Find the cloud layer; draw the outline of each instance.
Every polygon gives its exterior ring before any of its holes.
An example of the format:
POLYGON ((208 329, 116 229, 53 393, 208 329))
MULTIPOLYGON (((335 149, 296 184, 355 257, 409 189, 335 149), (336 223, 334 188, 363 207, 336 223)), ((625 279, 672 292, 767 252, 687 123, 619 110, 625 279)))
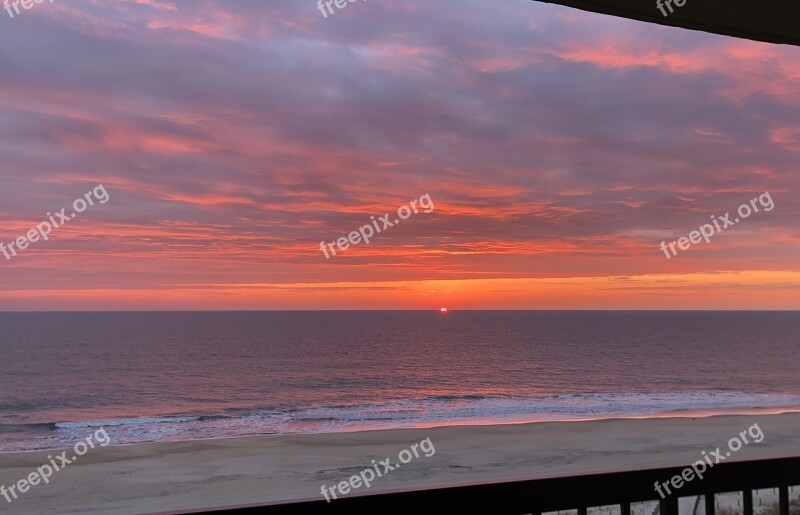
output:
POLYGON ((100 182, 112 200, 81 215, 46 242, 37 243, 9 262, 0 257, 0 309, 158 309, 497 308, 800 308, 799 258, 800 49, 644 24, 523 0, 504 2, 453 1, 356 2, 324 19, 313 1, 56 0, 0 22, 0 241, 11 241, 100 182), (427 192, 437 204, 434 213, 416 215, 375 240, 325 260, 318 242, 333 240, 427 192), (777 206, 668 261, 658 248, 768 190, 777 206))

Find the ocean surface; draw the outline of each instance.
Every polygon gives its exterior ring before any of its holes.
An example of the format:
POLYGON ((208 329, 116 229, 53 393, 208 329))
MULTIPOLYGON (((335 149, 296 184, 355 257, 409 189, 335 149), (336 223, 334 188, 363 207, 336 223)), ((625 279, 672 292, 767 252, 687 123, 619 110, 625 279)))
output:
POLYGON ((381 312, 338 312, 25 313, 0 313, 0 452, 68 447, 103 425, 115 444, 199 439, 277 433, 322 432, 464 424, 800 410, 800 312, 525 312, 521 311, 381 312))

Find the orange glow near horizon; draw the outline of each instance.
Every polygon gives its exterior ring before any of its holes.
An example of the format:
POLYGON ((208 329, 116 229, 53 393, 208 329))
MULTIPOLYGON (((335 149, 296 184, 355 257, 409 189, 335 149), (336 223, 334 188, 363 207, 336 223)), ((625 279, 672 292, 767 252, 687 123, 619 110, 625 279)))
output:
POLYGON ((18 290, 6 291, 2 300, 4 309, 27 310, 39 306, 54 310, 65 304, 72 310, 140 310, 142 305, 155 310, 219 310, 221 305, 225 310, 320 310, 331 309, 436 310, 443 313, 440 303, 443 299, 460 310, 501 309, 603 309, 636 310, 641 309, 692 310, 725 309, 737 310, 760 309, 765 310, 800 309, 795 295, 800 283, 800 272, 753 271, 712 274, 699 274, 530 279, 525 278, 469 279, 452 280, 308 283, 200 284, 153 288, 107 289, 18 290))

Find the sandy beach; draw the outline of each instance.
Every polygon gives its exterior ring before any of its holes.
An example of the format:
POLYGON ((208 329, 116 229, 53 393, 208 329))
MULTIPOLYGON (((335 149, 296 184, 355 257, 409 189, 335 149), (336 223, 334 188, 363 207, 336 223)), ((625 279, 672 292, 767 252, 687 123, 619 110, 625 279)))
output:
MULTIPOLYGON (((467 426, 307 435, 280 435, 175 443, 160 443, 97 447, 53 475, 49 483, 35 486, 8 505, 2 497, 2 512, 34 514, 75 513, 138 514, 277 501, 291 499, 321 499, 320 486, 339 482, 388 457, 395 463, 399 452, 429 437, 436 451, 430 458, 421 453, 402 467, 375 480, 369 490, 359 489, 355 494, 421 487, 683 465, 700 458, 700 452, 727 446, 728 440, 757 423, 765 435, 762 442, 746 445, 728 459, 737 460, 800 455, 800 413, 773 415, 745 415, 692 418, 631 419, 482 426, 467 426)), ((0 454, 0 484, 8 486, 27 476, 58 453, 52 451, 0 454)))

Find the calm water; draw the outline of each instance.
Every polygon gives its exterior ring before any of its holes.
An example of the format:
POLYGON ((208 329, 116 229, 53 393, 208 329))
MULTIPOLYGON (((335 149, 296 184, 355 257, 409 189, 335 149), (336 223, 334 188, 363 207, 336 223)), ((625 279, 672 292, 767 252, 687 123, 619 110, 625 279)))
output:
POLYGON ((755 408, 800 408, 800 313, 792 312, 495 312, 313 312, 204 313, 0 313, 0 451, 68 446, 89 434, 93 427, 104 425, 115 444, 271 433, 339 431, 432 425, 652 415, 679 410, 733 412, 755 408))

